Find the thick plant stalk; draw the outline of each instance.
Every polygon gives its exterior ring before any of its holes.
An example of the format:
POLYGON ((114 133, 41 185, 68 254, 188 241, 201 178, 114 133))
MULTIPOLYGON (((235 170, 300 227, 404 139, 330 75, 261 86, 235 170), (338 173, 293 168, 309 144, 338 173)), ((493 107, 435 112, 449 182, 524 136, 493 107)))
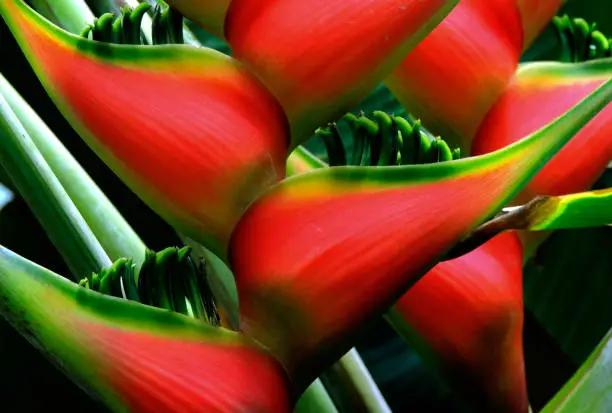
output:
POLYGON ((305 391, 300 398, 294 410, 295 413, 339 413, 334 403, 320 379, 316 379, 305 391))
POLYGON ((5 99, 0 96, 0 131, 3 143, 0 147, 0 162, 8 173, 13 183, 19 190, 68 265, 75 278, 79 279, 110 265, 111 261, 72 201, 34 144, 5 99))
POLYGON ((391 413, 391 410, 373 379, 371 375, 356 349, 352 348, 337 362, 330 368, 329 375, 335 380, 344 386, 344 390, 354 398, 351 401, 355 410, 373 413, 391 413))
POLYGON ((69 31, 73 33, 79 33, 88 25, 93 23, 94 15, 85 2, 72 0, 31 0, 30 2, 34 8, 44 15, 50 20, 69 31))
POLYGON ((134 263, 139 267, 143 260, 146 247, 131 227, 90 177, 36 113, 0 73, 0 93, 11 108, 45 161, 85 220, 87 224, 106 252, 111 260, 116 260, 122 257, 130 257, 134 259, 134 263))

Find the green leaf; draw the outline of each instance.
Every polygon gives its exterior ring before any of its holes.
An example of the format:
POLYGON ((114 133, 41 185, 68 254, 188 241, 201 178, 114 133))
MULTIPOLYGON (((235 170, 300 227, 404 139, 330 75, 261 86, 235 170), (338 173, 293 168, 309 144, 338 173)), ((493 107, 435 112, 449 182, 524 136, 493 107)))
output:
POLYGON ((138 236, 105 195, 43 121, 0 73, 0 95, 4 98, 27 133, 32 142, 84 219, 94 235, 99 241, 111 260, 116 260, 122 257, 132 257, 138 268, 144 258, 145 246, 138 236))
POLYGON ((110 260, 87 224, 53 172, 34 144, 5 99, 0 96, 0 133, 3 143, 0 147, 0 162, 8 173, 11 179, 45 228, 50 237, 68 264, 77 279, 110 264, 110 260))
POLYGON ((542 411, 542 413, 574 413, 578 412, 591 413, 606 413, 612 410, 612 382, 611 378, 612 364, 612 330, 610 330, 588 359, 580 368, 572 378, 542 411))
POLYGON ((612 286, 612 255, 605 252, 612 251, 612 227, 602 227, 589 229, 556 231, 538 251, 536 256, 526 265, 524 279, 525 303, 548 332, 578 366, 582 363, 612 324, 612 301, 609 296, 612 286))

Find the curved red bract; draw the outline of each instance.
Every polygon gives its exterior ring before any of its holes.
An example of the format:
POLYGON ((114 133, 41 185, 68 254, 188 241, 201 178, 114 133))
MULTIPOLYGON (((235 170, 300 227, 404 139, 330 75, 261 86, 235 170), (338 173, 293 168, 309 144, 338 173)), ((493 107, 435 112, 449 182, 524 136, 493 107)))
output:
MULTIPOLYGON (((522 79, 519 71, 519 75, 489 113, 481 126, 473 143, 473 153, 480 154, 491 152, 515 142, 544 126, 573 106, 603 83, 607 79, 595 77, 582 79, 569 76, 538 76, 522 79)), ((543 168, 524 189, 516 200, 517 204, 527 202, 537 195, 560 195, 587 190, 596 181, 612 158, 612 105, 609 105, 580 131, 543 168)))
POLYGON ((240 343, 222 342, 197 342, 186 339, 162 337, 146 332, 130 331, 100 324, 88 323, 82 326, 81 334, 86 335, 89 345, 95 356, 93 369, 100 372, 120 400, 123 400, 130 412, 187 413, 205 412, 210 413, 290 413, 291 407, 287 380, 284 372, 275 360, 261 351, 240 343))
POLYGON ((168 221, 187 235, 199 241, 223 257, 228 239, 237 220, 252 201, 264 190, 280 181, 284 176, 289 137, 287 121, 279 105, 259 81, 236 61, 217 52, 172 46, 140 50, 134 47, 132 54, 123 46, 101 46, 83 39, 80 43, 55 37, 27 17, 20 16, 16 18, 37 72, 68 119, 96 152, 128 186, 168 221))
POLYGON ((463 0, 444 21, 411 52, 385 81, 394 95, 408 111, 421 118, 432 131, 450 139, 465 148, 480 122, 490 107, 503 91, 516 69, 522 46, 522 31, 514 0, 497 1, 463 0))
POLYGON ((288 115, 296 144, 308 136, 318 127, 341 116, 376 86, 408 52, 449 10, 456 0, 347 0, 339 1, 317 0, 232 0, 226 20, 226 36, 232 47, 233 56, 246 63, 263 81, 278 99, 288 115))
POLYGON ((503 233, 464 256, 438 264, 413 286, 394 306, 395 313, 399 314, 430 350, 435 362, 456 390, 463 392, 463 396, 473 405, 486 407, 489 411, 513 413, 527 412, 528 406, 522 345, 523 308, 522 287, 522 270, 523 258, 521 245, 516 233, 503 233))
POLYGON ((254 204, 239 223, 230 243, 230 261, 235 274, 240 298, 241 324, 243 330, 272 351, 298 381, 306 377, 309 381, 321 373, 321 369, 348 349, 345 339, 387 308, 450 247, 467 231, 491 211, 491 206, 508 191, 505 184, 515 181, 521 167, 515 169, 517 162, 510 162, 451 179, 400 187, 347 183, 335 185, 307 183, 283 186, 268 193, 254 204))
POLYGON ((519 6, 517 0, 463 0, 404 60, 385 81, 394 95, 409 112, 422 119, 428 129, 461 147, 464 153, 469 153, 470 143, 487 112, 502 94, 516 71, 521 53, 530 44, 533 38, 554 15, 558 7, 559 0, 537 0, 538 6, 519 6))

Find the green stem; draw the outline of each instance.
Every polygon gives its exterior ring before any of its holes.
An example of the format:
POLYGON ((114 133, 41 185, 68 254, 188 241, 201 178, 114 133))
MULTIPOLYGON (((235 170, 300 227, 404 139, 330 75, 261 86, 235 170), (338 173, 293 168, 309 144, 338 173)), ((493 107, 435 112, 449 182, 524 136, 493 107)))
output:
POLYGON ((35 9, 50 20, 69 31, 76 34, 80 33, 85 27, 93 22, 94 18, 93 14, 85 2, 72 0, 30 0, 30 2, 35 9))
POLYGON ((72 201, 30 138, 27 132, 5 99, 0 95, 0 136, 2 140, 0 147, 0 162, 14 184, 26 201, 69 266, 75 278, 79 279, 110 265, 111 261, 72 201))
POLYGON ((27 132, 30 138, 81 214, 89 227, 113 262, 122 257, 131 257, 139 269, 144 259, 146 247, 138 236, 113 205, 59 140, 36 113, 9 83, 0 73, 0 93, 7 102, 19 121, 27 132))
POLYGON ((351 401, 353 411, 361 411, 371 413, 391 413, 392 411, 385 400, 356 349, 353 348, 331 367, 330 371, 327 372, 333 379, 342 384, 345 391, 354 398, 351 401))
MULTIPOLYGON (((152 44, 152 17, 148 14, 144 14, 141 24, 142 34, 149 44, 152 44)), ((135 8, 139 5, 140 1, 138 0, 114 0, 115 5, 119 8, 126 7, 135 8)), ((78 0, 72 0, 75 1, 80 1, 78 0)))
POLYGON ((338 411, 336 407, 320 379, 316 379, 306 390, 302 395, 297 404, 294 410, 295 413, 337 413, 338 411))

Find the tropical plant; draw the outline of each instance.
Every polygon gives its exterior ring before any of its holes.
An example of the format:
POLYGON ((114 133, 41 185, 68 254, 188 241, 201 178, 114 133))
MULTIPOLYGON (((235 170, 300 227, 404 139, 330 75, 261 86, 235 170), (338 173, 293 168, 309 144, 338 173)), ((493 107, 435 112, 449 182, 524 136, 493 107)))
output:
MULTIPOLYGON (((106 410, 150 412, 384 412, 406 408, 387 402, 354 346, 383 318, 433 373, 430 379, 452 395, 447 410, 520 413, 541 409, 528 386, 525 357, 523 277, 550 242, 551 231, 605 230, 608 241, 612 222, 612 190, 605 175, 612 156, 612 64, 610 40, 595 25, 560 14, 563 0, 307 0, 175 0, 165 1, 3 0, 0 4, 1 17, 54 105, 69 124, 67 137, 55 133, 18 92, 18 81, 0 75, 0 174, 1 219, 12 205, 25 201, 51 242, 42 254, 20 246, 0 230, 0 284, 0 313, 19 333, 106 410), (75 131, 89 149, 69 141, 75 131), (122 196, 106 197, 119 186, 122 196)), ((609 332, 599 343, 582 344, 590 355, 567 383, 556 387, 543 412, 606 412, 612 409, 609 332)), ((35 234, 25 231, 26 246, 38 245, 35 234)), ((596 303, 572 302, 572 307, 596 308, 596 303)), ((537 264, 547 272, 555 266, 550 261, 537 264)), ((417 411, 435 411, 434 401, 417 411)), ((6 61, 7 72, 18 63, 6 61)))

